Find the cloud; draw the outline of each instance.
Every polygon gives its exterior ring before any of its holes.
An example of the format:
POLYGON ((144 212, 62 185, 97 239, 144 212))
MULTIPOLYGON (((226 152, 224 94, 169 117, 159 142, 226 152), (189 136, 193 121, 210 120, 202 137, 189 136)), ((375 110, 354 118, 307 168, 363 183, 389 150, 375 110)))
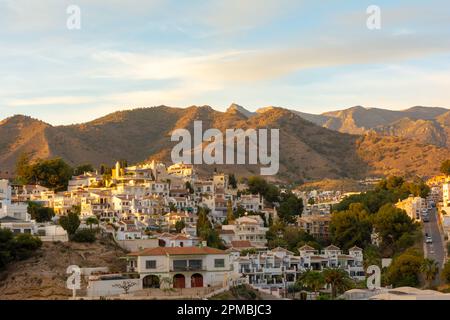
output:
POLYGON ((450 52, 450 44, 442 44, 439 39, 428 38, 417 41, 416 37, 404 35, 403 37, 377 37, 346 40, 342 38, 340 42, 312 44, 301 47, 287 47, 279 49, 259 49, 230 51, 207 53, 185 54, 170 52, 156 52, 149 54, 138 54, 130 52, 105 51, 94 54, 93 59, 102 65, 91 73, 93 77, 107 78, 111 77, 138 80, 146 80, 173 79, 226 85, 232 83, 240 83, 273 80, 306 69, 352 65, 400 62, 450 52))
MULTIPOLYGON (((337 105, 360 104, 380 101, 384 103, 409 104, 415 98, 417 103, 446 101, 448 90, 441 84, 448 84, 448 77, 434 69, 436 58, 449 53, 448 24, 449 11, 435 5, 410 5, 408 11, 398 5, 380 4, 382 11, 382 30, 375 32, 367 30, 365 8, 359 3, 346 6, 317 4, 313 1, 276 0, 262 1, 253 0, 201 1, 150 1, 130 0, 125 4, 120 0, 48 0, 44 3, 25 0, 0 0, 0 43, 1 47, 0 100, 2 115, 17 111, 41 113, 47 117, 66 122, 65 117, 80 119, 123 108, 164 104, 179 106, 196 104, 227 105, 231 100, 251 105, 301 105, 334 109, 337 105), (82 8, 82 31, 69 33, 65 28, 67 5, 77 3, 82 8), (406 71, 393 70, 393 66, 402 66, 419 64, 423 69, 408 76, 406 71), (54 112, 58 106, 67 112, 54 112), (434 77, 426 83, 428 72, 434 77), (77 115, 78 107, 87 111, 77 115)), ((437 4, 446 2, 432 1, 437 4)))
POLYGON ((190 13, 195 16, 202 17, 201 22, 215 29, 223 32, 230 33, 245 29, 251 29, 266 24, 283 15, 290 12, 301 5, 303 1, 285 0, 268 0, 264 1, 256 0, 236 0, 216 1, 207 1, 205 6, 199 10, 196 8, 197 14, 190 13))
POLYGON ((360 70, 342 70, 324 80, 300 86, 286 86, 280 94, 288 100, 297 100, 297 106, 305 106, 307 110, 296 107, 299 111, 307 111, 317 113, 339 108, 345 108, 357 105, 362 105, 366 107, 379 107, 399 110, 419 105, 424 106, 433 106, 450 107, 449 101, 450 95, 446 88, 450 87, 450 65, 443 66, 441 70, 431 70, 425 67, 415 67, 404 65, 393 65, 381 66, 360 70))
POLYGON ((8 105, 13 107, 28 106, 53 105, 73 105, 93 103, 97 102, 96 98, 87 96, 51 96, 47 97, 38 97, 19 99, 14 99, 7 102, 8 105))

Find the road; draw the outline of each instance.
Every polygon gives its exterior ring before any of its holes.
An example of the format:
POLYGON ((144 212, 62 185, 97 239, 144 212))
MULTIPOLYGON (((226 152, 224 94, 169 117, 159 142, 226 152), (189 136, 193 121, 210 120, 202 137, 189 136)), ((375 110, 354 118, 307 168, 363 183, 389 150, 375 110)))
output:
MULTIPOLYGON (((436 208, 432 208, 430 215, 430 221, 424 223, 424 232, 432 237, 433 243, 431 244, 426 244, 424 236, 424 249, 425 257, 435 260, 439 263, 439 269, 441 270, 444 263, 445 255, 443 239, 438 223, 437 211, 436 208)), ((434 284, 439 285, 441 277, 437 276, 434 284)))

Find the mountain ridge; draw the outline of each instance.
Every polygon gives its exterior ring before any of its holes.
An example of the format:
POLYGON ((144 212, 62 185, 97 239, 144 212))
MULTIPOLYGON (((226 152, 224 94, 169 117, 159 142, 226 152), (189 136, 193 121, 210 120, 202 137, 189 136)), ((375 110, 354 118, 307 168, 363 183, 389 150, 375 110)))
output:
MULTIPOLYGON (((308 114, 279 107, 270 107, 251 112, 239 105, 233 104, 224 112, 215 110, 210 106, 191 106, 187 108, 175 108, 163 105, 115 112, 85 123, 60 126, 55 126, 27 116, 17 115, 4 119, 0 123, 0 171, 13 170, 16 161, 22 152, 30 153, 32 159, 62 157, 72 165, 91 163, 97 167, 103 163, 111 165, 118 159, 127 159, 129 163, 137 163, 151 159, 158 159, 170 163, 170 151, 176 143, 169 140, 172 130, 183 128, 193 132, 193 122, 200 119, 203 123, 203 129, 216 128, 223 132, 228 128, 280 128, 280 171, 276 179, 288 181, 307 181, 326 178, 358 178, 374 174, 380 175, 393 173, 426 175, 436 173, 439 169, 440 161, 450 157, 447 141, 450 119, 449 109, 433 108, 431 116, 424 111, 428 109, 405 110, 418 113, 417 120, 399 118, 397 123, 367 129, 359 125, 368 123, 367 119, 346 120, 351 132, 343 132, 331 129, 330 119, 365 112, 363 106, 341 112, 337 111, 332 115, 319 115, 311 120, 328 120, 319 125, 307 118, 308 114), (415 133, 402 128, 413 123, 426 129, 431 125, 443 127, 434 133, 424 136, 423 142, 413 138, 415 133), (427 121, 419 118, 427 116, 433 118, 427 121), (404 136, 395 136, 399 131, 404 136), (435 143, 439 137, 440 144, 435 143)), ((219 165, 209 166, 198 166, 201 173, 209 173, 217 167, 222 170, 245 176, 259 174, 258 166, 219 165)), ((380 123, 381 116, 371 122, 375 124, 380 123)), ((383 113, 380 108, 377 113, 383 115, 392 113, 383 113)))

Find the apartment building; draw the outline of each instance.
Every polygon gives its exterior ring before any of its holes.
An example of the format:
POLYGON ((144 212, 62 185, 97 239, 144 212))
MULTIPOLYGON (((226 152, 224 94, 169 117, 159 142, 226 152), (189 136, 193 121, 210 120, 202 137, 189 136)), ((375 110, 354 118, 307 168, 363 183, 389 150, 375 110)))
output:
POLYGON ((294 284, 300 274, 308 270, 322 271, 326 268, 341 268, 347 272, 351 278, 358 280, 364 280, 365 276, 363 264, 362 248, 354 247, 350 249, 348 254, 343 254, 341 249, 333 245, 326 247, 322 252, 309 246, 304 246, 299 249, 300 255, 295 255, 290 251, 280 247, 267 251, 259 252, 255 254, 248 254, 245 256, 235 256, 233 263, 234 270, 242 276, 248 278, 250 284, 263 287, 273 287, 284 288, 289 285, 294 284))
POLYGON ((327 247, 321 252, 307 245, 299 248, 300 257, 302 258, 302 262, 301 269, 307 269, 321 271, 325 268, 331 267, 332 268, 343 268, 349 275, 351 277, 358 280, 365 280, 365 275, 363 263, 363 251, 361 248, 354 246, 348 250, 348 254, 344 254, 339 247, 332 245, 327 247))
POLYGON ((249 283, 256 286, 273 287, 278 287, 282 288, 286 285, 294 284, 301 269, 301 259, 299 256, 295 256, 294 253, 283 248, 278 248, 254 254, 249 254, 245 256, 237 256, 233 261, 233 270, 242 276, 248 278, 249 283))
POLYGON ((297 224, 299 227, 301 229, 313 236, 314 238, 319 239, 328 240, 330 237, 329 227, 331 220, 331 215, 314 214, 308 215, 298 217, 297 224))
POLYGON ((268 227, 264 227, 264 221, 260 216, 256 215, 252 215, 250 216, 244 216, 239 218, 227 225, 222 225, 222 230, 220 234, 226 245, 231 245, 231 241, 249 241, 253 247, 260 248, 267 246, 266 232, 268 231, 268 227))

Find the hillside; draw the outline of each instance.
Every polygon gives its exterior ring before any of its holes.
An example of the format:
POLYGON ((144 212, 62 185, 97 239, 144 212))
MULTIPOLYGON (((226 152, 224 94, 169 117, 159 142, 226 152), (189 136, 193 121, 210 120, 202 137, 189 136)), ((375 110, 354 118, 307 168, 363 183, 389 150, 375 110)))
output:
POLYGON ((46 135, 47 130, 51 128, 50 125, 38 120, 24 116, 13 116, 15 117, 8 118, 0 122, 0 165, 1 171, 9 170, 13 169, 16 161, 20 154, 24 152, 31 153, 36 158, 46 158, 52 156, 46 135))
POLYGON ((376 127, 373 129, 377 132, 384 135, 396 136, 411 139, 424 144, 430 144, 442 147, 448 147, 450 142, 449 136, 445 127, 435 120, 425 120, 421 119, 417 120, 412 120, 408 118, 403 118, 388 125, 376 127))
MULTIPOLYGON (((7 269, 0 273, 0 299, 6 300, 41 299, 49 300, 60 299, 66 299, 71 296, 72 292, 66 288, 66 281, 68 276, 65 271, 69 265, 77 265, 81 267, 109 267, 111 272, 125 271, 124 261, 117 259, 125 254, 122 250, 117 248, 104 240, 91 244, 87 244, 70 242, 64 243, 54 243, 48 242, 43 244, 42 248, 38 250, 34 256, 26 260, 10 264, 7 269)), ((82 288, 86 288, 86 284, 82 283, 82 288)))
POLYGON ((441 147, 446 147, 450 146, 450 136, 448 133, 450 130, 450 112, 448 109, 435 107, 421 107, 419 106, 399 111, 388 110, 377 108, 366 108, 359 106, 337 111, 327 112, 320 115, 317 115, 293 111, 303 118, 316 124, 335 131, 354 134, 363 134, 373 130, 382 135, 392 135, 414 140, 421 143, 428 144, 432 144, 441 147))
POLYGON ((441 148, 434 145, 428 145, 420 143, 416 141, 394 136, 380 136, 374 133, 365 134, 358 144, 358 153, 363 160, 367 162, 371 169, 373 174, 378 175, 385 175, 430 176, 439 173, 440 164, 445 160, 450 158, 450 150, 446 148, 441 148))
MULTIPOLYGON (((0 171, 13 170, 16 160, 22 152, 29 152, 34 159, 60 156, 73 165, 91 162, 96 167, 103 163, 111 165, 118 159, 127 159, 130 164, 151 159, 159 159, 170 163, 170 153, 176 142, 170 142, 171 131, 182 128, 193 132, 193 120, 203 120, 203 130, 216 127, 223 132, 227 129, 238 128, 280 128, 280 170, 277 179, 299 182, 321 179, 358 178, 373 174, 384 174, 393 172, 430 175, 438 171, 440 160, 448 156, 448 144, 450 115, 441 108, 433 108, 427 113, 428 108, 413 108, 402 112, 358 107, 305 119, 305 114, 275 107, 261 109, 254 113, 236 104, 232 104, 226 112, 219 112, 208 106, 193 106, 184 109, 161 106, 116 112, 90 122, 67 126, 52 126, 41 121, 20 115, 5 119, 0 124, 0 171), (431 120, 418 119, 410 120, 419 117, 436 117, 431 120), (325 122, 320 125, 313 124, 314 119, 325 122), (359 135, 337 132, 341 130, 359 134, 359 135), (339 124, 343 121, 346 125, 345 129, 339 124), (400 136, 392 140, 391 135, 400 136), (384 123, 393 121, 389 126, 384 123)), ((200 173, 211 173, 215 168, 245 176, 259 174, 259 168, 254 165, 218 165, 214 166, 199 166, 200 173)))

